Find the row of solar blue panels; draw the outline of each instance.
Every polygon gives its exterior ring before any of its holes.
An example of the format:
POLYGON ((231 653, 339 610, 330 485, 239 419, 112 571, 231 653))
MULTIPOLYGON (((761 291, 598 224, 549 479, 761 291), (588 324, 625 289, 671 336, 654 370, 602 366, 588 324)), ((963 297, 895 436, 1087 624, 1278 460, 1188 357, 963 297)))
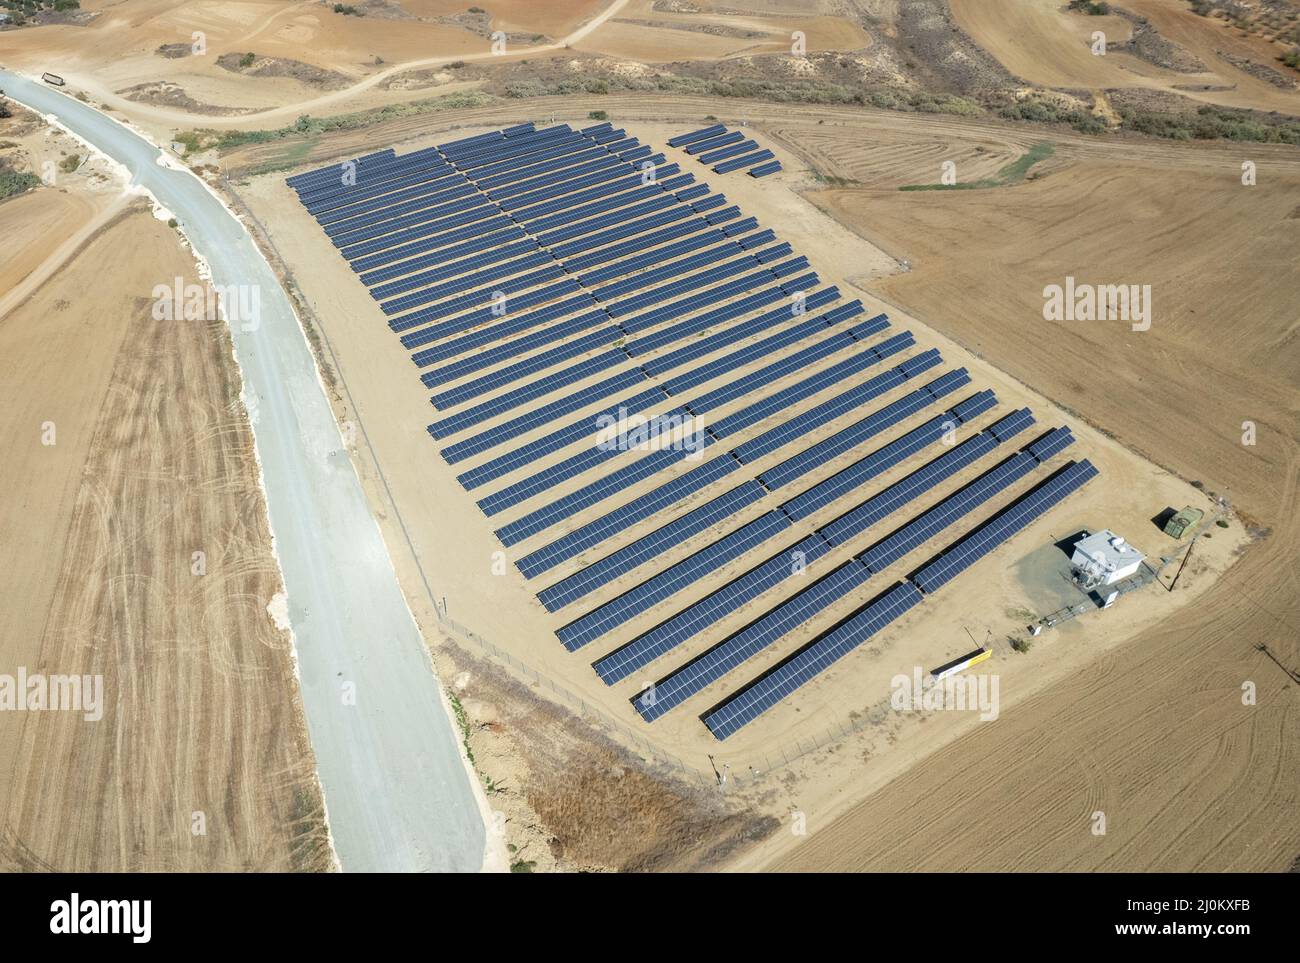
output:
MULTIPOLYGON (((624 561, 609 564, 595 563, 553 587, 539 593, 539 598, 548 609, 554 611, 629 571, 625 561, 634 557, 638 565, 677 544, 679 540, 666 540, 660 533, 646 537, 644 545, 638 543, 614 554, 624 561)), ((882 317, 868 322, 873 333, 886 326, 882 317)), ((649 392, 632 400, 640 404, 650 404, 654 399, 649 392)), ((775 365, 766 369, 769 381, 778 369, 775 365)), ((711 513, 711 502, 700 509, 701 514, 711 513)), ((821 326, 820 318, 809 323, 821 326)), ((688 401, 685 408, 692 409, 694 404, 688 401)), ((857 329, 866 332, 867 324, 857 329)), ((725 494, 717 500, 726 499, 725 494)))
MULTIPOLYGON (((621 410, 635 415, 652 403, 688 389, 805 338, 817 331, 851 317, 862 310, 859 301, 845 308, 819 316, 666 381, 662 388, 656 388, 607 409, 604 414, 611 415, 621 410)), ((499 456, 458 477, 464 488, 471 490, 592 434, 590 420, 584 419, 519 448, 499 456)), ((664 374, 678 366, 765 331, 792 318, 789 307, 774 310, 713 334, 646 363, 643 367, 648 374, 664 374)), ((444 449, 443 454, 450 464, 492 446, 485 443, 460 444, 444 449)), ((806 300, 806 308, 813 308, 832 302, 839 296, 837 288, 814 293, 806 300)), ((745 305, 739 313, 745 313, 785 295, 781 288, 775 288, 776 297, 745 305)), ((873 320, 881 331, 887 324, 883 315, 873 320)), ((728 314, 727 321, 740 314, 728 314)))
POLYGON ((678 592, 692 585, 770 539, 790 529, 790 519, 779 511, 773 510, 742 526, 655 575, 614 599, 580 617, 557 631, 557 635, 568 651, 574 651, 618 627, 625 622, 661 604, 678 592))
POLYGON ((927 542, 941 531, 1025 477, 1040 464, 1032 455, 1022 451, 1006 460, 968 485, 944 499, 858 556, 861 561, 874 571, 880 571, 927 542))
POLYGON ((612 685, 658 659, 687 640, 786 580, 795 577, 826 554, 831 548, 814 533, 789 546, 678 614, 632 640, 594 663, 594 667, 604 683, 612 685))
MULTIPOLYGON (((531 398, 556 388, 575 383, 592 373, 588 361, 583 365, 553 374, 541 382, 519 389, 522 394, 510 393, 469 411, 459 413, 430 426, 430 432, 438 439, 477 424, 487 417, 504 412, 531 398)), ((640 350, 658 346, 686 336, 705 322, 692 320, 623 346, 617 351, 603 357, 599 367, 610 367, 619 361, 634 357, 640 350)), ((696 297, 695 301, 706 301, 716 297, 729 296, 746 287, 760 284, 762 278, 771 276, 761 273, 721 286, 696 297)), ((668 306, 675 311, 688 311, 692 306, 689 299, 668 306)), ((621 327, 625 332, 630 325, 624 323, 621 327)), ((587 400, 592 400, 601 395, 592 395, 587 400)), ((815 276, 809 281, 815 283, 815 276)))
MULTIPOLYGON (((635 446, 615 440, 601 440, 596 447, 577 454, 556 465, 513 484, 479 501, 480 509, 490 515, 530 498, 625 451, 635 450, 635 446)), ((848 331, 832 336, 778 362, 731 382, 733 398, 764 388, 776 379, 784 377, 854 343, 856 338, 848 331)), ((763 356, 782 340, 789 341, 788 333, 718 360, 700 369, 711 375, 733 370, 751 356, 763 356)), ((663 416, 670 428, 693 422, 695 416, 708 408, 697 400, 688 400, 680 408, 663 416)), ((813 330, 825 330, 825 319, 817 318, 795 328, 802 337, 813 330)), ((637 439, 642 447, 657 440, 655 432, 642 432, 637 439)), ((671 382, 665 386, 674 395, 677 390, 671 382)), ((855 329, 864 334, 865 325, 855 329)), ((880 320, 878 330, 886 324, 880 320)), ((518 461, 511 467, 520 467, 518 461)))
MULTIPOLYGON (((832 544, 818 533, 786 552, 782 552, 701 600, 686 611, 667 620, 596 664, 597 671, 606 682, 612 684, 678 646, 782 581, 796 574, 805 566, 830 550, 832 544)), ((896 406, 891 404, 864 422, 876 422, 878 431, 902 418, 898 413, 889 411, 896 406)))
POLYGON ((699 140, 685 146, 685 150, 688 155, 695 155, 741 141, 745 135, 738 131, 734 131, 699 140))
POLYGON ((736 143, 700 154, 697 159, 700 163, 708 165, 757 150, 758 146, 754 140, 743 140, 736 143))
MULTIPOLYGON (((307 186, 321 181, 334 175, 339 166, 335 163, 287 177, 286 182, 289 186, 300 192, 307 186)), ((354 159, 358 166, 375 163, 385 158, 395 157, 395 152, 391 147, 354 159)))
MULTIPOLYGON (((575 376, 577 369, 569 369, 550 376, 544 381, 519 389, 523 394, 508 393, 483 405, 447 418, 430 426, 431 433, 438 439, 477 424, 488 417, 506 411, 531 398, 587 377, 591 371, 575 376)), ((723 299, 772 279, 772 275, 781 275, 804 259, 797 259, 784 265, 773 266, 769 271, 760 271, 673 303, 649 313, 658 321, 668 320, 675 316, 696 310, 704 303, 723 299)), ((608 367, 642 351, 661 346, 698 330, 705 321, 694 319, 634 341, 618 351, 602 357, 600 367, 608 367)), ((650 315, 643 315, 622 322, 620 326, 625 331, 639 330, 650 315)), ((816 284, 815 274, 799 280, 806 284, 816 284)))
MULTIPOLYGON (((872 349, 867 349, 825 371, 819 372, 770 397, 779 399, 778 406, 783 408, 821 391, 862 368, 880 362, 880 356, 872 349)), ((498 536, 508 545, 517 543, 557 523, 569 514, 556 514, 547 510, 539 510, 497 531, 498 536)), ((733 432, 722 428, 728 423, 725 419, 710 427, 711 436, 721 438, 733 432)), ((778 376, 796 370, 791 358, 778 363, 778 376)), ((772 443, 767 447, 774 448, 795 439, 796 435, 792 434, 772 443)), ((596 501, 581 501, 580 508, 588 507, 596 501)), ((769 399, 752 407, 771 404, 769 399)))
POLYGON ((771 161, 757 166, 747 172, 750 177, 758 178, 778 172, 783 169, 781 163, 775 159, 771 161))
MULTIPOLYGON (((570 557, 561 546, 571 543, 568 535, 519 561, 519 567, 529 578, 570 557)), ((818 374, 804 380, 779 393, 783 402, 788 405, 801 398, 810 396, 833 384, 853 369, 836 366, 830 375, 818 374)), ((781 430, 780 426, 760 436, 771 451, 789 441, 794 440, 794 435, 775 437, 781 430)), ((543 529, 529 526, 511 527, 499 533, 517 542, 543 529)), ((879 362, 879 357, 872 351, 866 351, 848 360, 863 366, 879 362)), ((715 462, 710 462, 689 471, 687 475, 704 476, 715 462)), ((850 391, 860 401, 875 396, 869 393, 850 391)), ((712 436, 723 437, 716 424, 709 429, 712 436)), ((733 452, 729 460, 738 465, 742 462, 733 452)), ((663 487, 669 489, 673 482, 663 487)))
MULTIPOLYGON (((863 585, 874 572, 858 559, 852 559, 656 683, 651 689, 633 701, 636 708, 646 721, 652 721, 702 690, 863 585)), ((873 496, 842 519, 858 513, 863 506, 875 505, 884 508, 861 531, 890 514, 995 448, 1001 440, 989 431, 980 433, 873 496)), ((957 417, 951 410, 862 460, 873 464, 873 476, 899 463, 942 436, 942 425, 954 423, 957 417), (941 433, 937 436, 928 429, 937 424, 941 433)), ((1032 418, 1026 408, 1005 417, 997 424, 1006 428, 1032 418)), ((825 538, 827 527, 818 530, 825 538)), ((832 544, 841 544, 839 539, 831 539, 832 544)), ((788 511, 789 501, 781 509, 788 511)))
MULTIPOLYGON (((600 528, 612 533, 628 526, 607 525, 604 519, 599 519, 578 531, 584 534, 571 533, 526 556, 516 564, 527 577, 533 577, 596 543, 590 540, 600 528)), ((705 479, 717 472, 719 465, 725 465, 727 473, 743 462, 733 452, 696 467, 638 500, 610 514, 606 519, 631 521, 635 515, 635 521, 644 520, 643 510, 654 504, 659 495, 672 491, 681 484, 690 484, 693 479, 705 479)), ((799 438, 799 434, 786 433, 783 426, 778 426, 758 437, 770 451, 799 438)), ((820 390, 835 380, 827 382, 818 374, 793 386, 808 395, 820 390)), ((519 530, 511 529, 504 534, 518 541, 541 530, 533 526, 525 526, 519 530)), ((877 394, 852 389, 840 398, 851 398, 859 405, 877 394)), ((824 406, 817 406, 827 421, 846 409, 828 409, 824 406)), ((711 433, 720 437, 715 426, 711 427, 711 433)), ((797 396, 784 395, 787 399, 797 396)))
POLYGON ((704 723, 718 740, 725 739, 856 648, 921 602, 922 594, 912 583, 900 583, 839 627, 785 661, 703 716, 704 723))
POLYGON ((1036 519, 1099 473, 1087 459, 1070 465, 945 552, 917 573, 913 580, 925 593, 932 593, 1036 519))
POLYGON ((667 142, 670 147, 684 147, 697 142, 720 135, 726 132, 725 126, 721 124, 716 124, 671 138, 667 142))
POLYGON ((765 149, 728 160, 713 166, 712 170, 717 174, 725 174, 746 167, 754 166, 760 162, 772 159, 774 155, 772 151, 765 149))
POLYGON ((335 177, 325 180, 308 188, 299 190, 299 199, 311 212, 318 213, 340 203, 346 204, 356 199, 364 199, 374 192, 415 175, 430 172, 441 176, 455 173, 453 169, 434 154, 422 151, 392 158, 381 165, 354 166, 347 161, 337 167, 335 177))
MULTIPOLYGON (((892 513, 895 509, 961 469, 1001 442, 997 436, 982 433, 959 444, 932 463, 926 473, 910 476, 897 486, 879 494, 819 529, 832 544, 842 544, 892 513)), ((909 456, 943 439, 957 420, 950 410, 935 417, 889 445, 856 462, 786 503, 784 507, 795 519, 807 518, 860 486, 864 479, 871 478, 909 456)), ((996 403, 991 392, 982 392, 990 408, 996 403)))
MULTIPOLYGON (((1013 458, 943 501, 895 533, 739 632, 677 670, 633 701, 647 722, 663 714, 842 597, 846 586, 855 589, 874 574, 924 541, 1038 463, 1028 452, 1036 449, 1046 458, 1068 444, 1069 429, 1055 429, 1013 458), (899 537, 919 533, 927 536, 899 545, 899 537)), ((884 492, 892 510, 916 495, 918 486, 927 489, 986 452, 1033 422, 1027 409, 1015 412, 884 492), (900 491, 902 498, 887 498, 900 491)), ((851 635, 870 623, 858 612, 842 626, 823 635, 793 660, 798 664, 803 654, 834 651, 842 655, 853 648, 851 635)), ((766 696, 757 703, 743 697, 735 712, 718 715, 723 738, 793 690, 787 686, 776 699, 766 696)), ((804 658, 804 670, 796 675, 801 685, 834 660, 804 658)), ((968 538, 957 544, 973 547, 962 556, 969 563, 979 539, 968 538)), ((1019 502, 1041 506, 1051 499, 1035 499, 1033 493, 1019 502)), ((1017 513, 1014 506, 998 518, 1017 513)), ((953 549, 939 557, 953 559, 953 549)))

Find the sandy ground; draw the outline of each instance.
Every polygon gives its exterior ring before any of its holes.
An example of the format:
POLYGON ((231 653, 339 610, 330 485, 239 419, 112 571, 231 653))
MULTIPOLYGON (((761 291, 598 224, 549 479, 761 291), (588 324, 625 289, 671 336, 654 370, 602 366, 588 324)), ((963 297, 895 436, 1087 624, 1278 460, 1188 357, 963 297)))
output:
POLYGON ((1092 52, 1094 31, 1104 32, 1108 45, 1126 42, 1132 35, 1132 22, 1117 15, 1095 17, 1073 12, 1057 0, 951 0, 954 22, 1016 75, 1029 82, 1049 87, 1098 89, 1132 87, 1177 92, 1196 100, 1230 106, 1295 113, 1300 107, 1300 91, 1281 89, 1234 66, 1218 54, 1224 50, 1280 71, 1285 76, 1300 80, 1300 74, 1276 62, 1282 48, 1257 38, 1242 36, 1221 21, 1195 15, 1188 4, 1172 0, 1131 0, 1115 5, 1147 17, 1164 38, 1177 44, 1204 63, 1206 70, 1189 74, 1156 66, 1131 54, 1112 50, 1099 57, 1092 52), (1212 90, 1191 90, 1198 85, 1219 88, 1212 90))
MULTIPOLYGON (((446 597, 449 613, 520 660, 639 732, 663 749, 707 771, 706 752, 714 752, 745 803, 768 808, 784 805, 793 779, 806 807, 818 807, 818 826, 829 822, 828 814, 967 730, 969 720, 947 719, 927 726, 917 719, 894 719, 882 727, 860 722, 888 693, 888 679, 903 667, 932 666, 971 648, 966 630, 995 640, 1005 707, 1022 701, 1200 595, 1227 566, 1245 536, 1240 525, 1216 534, 1171 597, 1165 592, 1076 624, 1086 627, 1087 645, 1068 646, 1050 658, 1021 658, 1010 653, 1004 638, 1021 627, 1029 592, 1011 574, 1016 557, 1084 526, 1122 530, 1153 555, 1175 549, 1149 522, 1167 504, 1209 504, 1208 498, 1174 476, 1142 459, 892 306, 895 330, 914 330, 921 347, 940 346, 949 365, 968 364, 977 388, 993 386, 1005 407, 1030 403, 1043 426, 1070 423, 1081 436, 1073 457, 1089 457, 1102 468, 1103 478, 1031 528, 986 563, 980 579, 973 573, 881 636, 873 644, 728 741, 721 751, 693 714, 828 623, 819 622, 736 674, 737 678, 645 729, 626 703, 645 678, 608 691, 585 664, 615 644, 615 636, 578 656, 567 656, 548 631, 568 618, 546 617, 514 570, 492 579, 493 527, 514 513, 488 521, 481 516, 421 432, 430 412, 425 393, 372 303, 275 175, 239 188, 271 233, 332 347, 346 416, 361 425, 378 464, 370 488, 385 514, 390 546, 406 542, 406 551, 393 549, 413 607, 428 625, 437 619, 431 606, 446 597), (860 729, 844 746, 810 754, 787 772, 783 758, 823 743, 839 743, 844 727, 860 729), (867 772, 835 762, 845 755, 874 759, 867 772), (753 780, 748 768, 780 768, 783 774, 753 780), (453 554, 437 548, 448 543, 465 547, 453 554)), ((733 175, 708 180, 811 258, 825 278, 869 285, 897 263, 813 208, 795 192, 818 185, 808 163, 778 148, 790 170, 761 184, 733 175)), ((892 133, 903 143, 909 130, 921 147, 950 134, 919 118, 843 112, 844 118, 868 118, 862 129, 839 131, 847 137, 892 133)), ((974 145, 1009 142, 1019 136, 1013 127, 952 122, 974 145)), ((675 609, 731 578, 766 554, 759 552, 673 599, 675 609)), ((705 636, 713 641, 774 604, 770 595, 705 636)), ((682 127, 644 122, 633 125, 638 136, 656 143, 682 127)), ((640 110, 671 115, 687 108, 679 101, 640 105, 640 110)), ((664 617, 662 612, 631 623, 617 638, 631 635, 664 617)), ((402 145, 413 148, 448 136, 427 136, 402 145)), ((664 480, 662 475, 627 493, 627 498, 664 480)), ((842 466, 840 462, 806 480, 809 485, 842 466)), ((916 466, 911 463, 881 481, 882 486, 916 466)), ((686 549, 651 565, 668 565, 686 549)), ((912 566, 937 544, 910 558, 912 566)), ((498 124, 514 118, 497 110, 498 124)), ((622 543, 611 540, 598 555, 622 543)), ((788 119, 794 111, 771 111, 788 119)), ((869 307, 885 304, 868 296, 869 307)))
MULTIPOLYGON (((307 870, 328 868, 330 857, 312 759, 296 691, 289 643, 266 610, 281 585, 270 545, 249 432, 223 322, 152 320, 150 293, 160 273, 195 282, 192 259, 165 225, 137 206, 98 231, 76 258, 0 321, 4 373, 5 509, 0 520, 7 618, 0 632, 0 671, 102 674, 106 707, 98 723, 67 712, 0 714, 0 866, 12 870, 307 870), (42 444, 45 423, 53 423, 55 445, 42 444), (205 575, 195 575, 194 552, 202 552, 205 575)), ((67 205, 65 195, 43 188, 19 203, 56 214, 67 205)), ((4 208, 3 231, 23 229, 4 208)))

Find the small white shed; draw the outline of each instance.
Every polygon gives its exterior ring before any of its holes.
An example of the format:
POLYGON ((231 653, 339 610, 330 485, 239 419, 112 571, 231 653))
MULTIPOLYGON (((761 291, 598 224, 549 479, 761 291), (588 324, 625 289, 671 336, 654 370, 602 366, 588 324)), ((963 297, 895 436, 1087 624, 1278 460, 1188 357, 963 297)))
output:
POLYGON ((1074 567, 1085 576, 1097 580, 1099 584, 1110 585, 1130 576, 1137 572, 1145 556, 1122 537, 1107 529, 1088 535, 1075 543, 1071 562, 1074 567))

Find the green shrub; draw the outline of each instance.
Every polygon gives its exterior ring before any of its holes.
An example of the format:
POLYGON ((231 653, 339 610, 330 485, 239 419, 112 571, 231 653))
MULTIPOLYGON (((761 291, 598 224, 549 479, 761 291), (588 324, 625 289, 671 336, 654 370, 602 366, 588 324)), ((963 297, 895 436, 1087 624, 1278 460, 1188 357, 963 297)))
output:
POLYGON ((248 52, 241 57, 239 63, 241 68, 247 68, 252 66, 256 59, 256 55, 252 52, 248 52))
POLYGON ((606 111, 602 110, 593 110, 589 112, 588 119, 600 121, 604 121, 608 119, 608 115, 606 111))
POLYGON ((41 182, 40 178, 34 174, 16 170, 6 161, 0 159, 0 199, 17 195, 40 186, 41 182))

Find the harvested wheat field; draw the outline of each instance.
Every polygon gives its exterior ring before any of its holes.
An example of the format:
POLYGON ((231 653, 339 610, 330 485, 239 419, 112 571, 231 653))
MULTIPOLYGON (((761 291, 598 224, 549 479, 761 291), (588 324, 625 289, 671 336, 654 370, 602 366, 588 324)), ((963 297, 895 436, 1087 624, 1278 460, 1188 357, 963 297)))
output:
MULTIPOLYGON (((153 285, 179 278, 196 283, 193 261, 171 229, 138 204, 101 229, 56 276, 1 320, 5 431, 10 453, 2 473, 7 498, 0 519, 7 617, 0 631, 0 671, 102 676, 101 718, 90 722, 79 712, 6 712, 0 715, 0 867, 11 871, 327 870, 331 855, 297 691, 289 640, 267 611, 281 585, 270 545, 250 434, 224 321, 152 319, 153 285)), ((40 205, 50 192, 41 189, 24 203, 40 205)))

